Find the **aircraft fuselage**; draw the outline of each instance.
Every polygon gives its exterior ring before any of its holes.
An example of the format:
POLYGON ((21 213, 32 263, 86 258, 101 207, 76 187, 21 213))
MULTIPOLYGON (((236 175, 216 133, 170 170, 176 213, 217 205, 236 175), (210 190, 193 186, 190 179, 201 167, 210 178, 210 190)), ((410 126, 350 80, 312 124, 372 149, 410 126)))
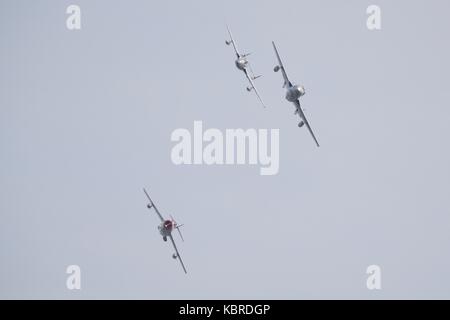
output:
POLYGON ((248 63, 248 61, 244 58, 241 57, 235 60, 235 64, 238 69, 243 71, 243 69, 244 71, 248 63))
POLYGON ((295 85, 291 86, 290 85, 287 89, 286 96, 285 98, 289 101, 291 102, 295 102, 298 99, 305 94, 305 90, 303 86, 295 85))
POLYGON ((172 221, 170 220, 165 220, 165 221, 161 223, 158 227, 158 229, 160 233, 163 237, 166 237, 170 235, 172 231, 174 226, 172 221))

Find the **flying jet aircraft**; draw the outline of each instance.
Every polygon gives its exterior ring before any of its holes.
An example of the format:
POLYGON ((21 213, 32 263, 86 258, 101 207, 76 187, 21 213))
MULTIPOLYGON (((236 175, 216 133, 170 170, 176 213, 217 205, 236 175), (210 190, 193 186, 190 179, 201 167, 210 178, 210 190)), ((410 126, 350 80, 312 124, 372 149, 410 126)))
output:
POLYGON ((254 80, 262 76, 260 75, 255 77, 249 62, 247 58, 251 53, 242 54, 240 53, 234 40, 232 34, 230 30, 227 25, 228 34, 229 32, 230 40, 225 41, 226 45, 232 44, 237 57, 235 61, 235 64, 238 69, 244 72, 250 84, 251 85, 246 88, 248 92, 253 90, 257 96, 264 108, 265 106, 263 101, 254 84, 254 80))
POLYGON ((151 199, 145 188, 143 190, 149 200, 149 204, 147 206, 148 209, 154 208, 154 209, 161 221, 161 224, 157 227, 164 241, 167 241, 167 238, 170 238, 176 252, 171 256, 175 259, 178 258, 185 273, 187 273, 186 269, 184 265, 173 238, 171 233, 175 229, 177 229, 182 240, 184 241, 180 230, 179 228, 183 225, 179 225, 172 217, 172 215, 170 220, 164 219, 151 199))
POLYGON ((311 128, 301 107, 300 103, 299 98, 305 94, 305 90, 304 86, 300 85, 293 85, 288 78, 287 74, 283 65, 280 57, 274 42, 272 41, 273 46, 278 60, 278 64, 274 68, 274 72, 281 70, 284 80, 283 88, 287 89, 286 95, 286 99, 291 102, 295 105, 296 109, 294 114, 299 114, 301 120, 297 126, 301 127, 305 124, 316 143, 319 148, 319 144, 311 128))

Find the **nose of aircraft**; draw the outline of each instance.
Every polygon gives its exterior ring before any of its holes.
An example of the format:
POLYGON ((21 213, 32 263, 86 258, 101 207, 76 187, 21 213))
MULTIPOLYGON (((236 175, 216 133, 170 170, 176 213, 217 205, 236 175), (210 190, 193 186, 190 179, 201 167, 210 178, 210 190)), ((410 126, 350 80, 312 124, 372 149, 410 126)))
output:
POLYGON ((173 228, 173 224, 172 221, 168 220, 167 219, 164 223, 164 227, 169 230, 171 230, 173 228))

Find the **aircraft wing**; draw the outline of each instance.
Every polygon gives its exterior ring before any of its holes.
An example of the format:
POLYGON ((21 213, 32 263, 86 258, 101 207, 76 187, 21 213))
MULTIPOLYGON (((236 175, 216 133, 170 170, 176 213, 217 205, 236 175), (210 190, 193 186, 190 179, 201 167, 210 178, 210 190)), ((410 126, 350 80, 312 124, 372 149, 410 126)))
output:
POLYGON ((288 86, 286 85, 292 86, 292 84, 289 80, 287 74, 283 65, 280 57, 274 42, 272 41, 273 46, 278 60, 279 66, 282 72, 284 80, 285 81, 283 87, 288 86))
POLYGON ((302 120, 308 129, 314 140, 318 148, 319 146, 319 144, 310 126, 302 109, 300 105, 300 103, 298 99, 295 103, 294 101, 294 103, 297 109, 299 115, 302 120))
POLYGON ((164 219, 155 205, 151 199, 145 188, 143 188, 143 190, 147 197, 149 201, 151 206, 150 209, 152 206, 155 210, 157 214, 162 222, 164 221, 164 219))
POLYGON ((249 81, 252 88, 260 101, 264 108, 265 107, 266 107, 261 97, 254 84, 252 76, 250 76, 250 75, 246 69, 244 69, 244 72, 248 80, 249 81))
POLYGON ((232 34, 228 26, 228 25, 226 26, 230 37, 230 41, 232 44, 236 54, 237 58, 240 58, 241 56, 239 52, 236 44, 232 36, 232 34))
POLYGON ((179 260, 185 273, 187 273, 187 272, 181 257, 179 253, 174 240, 171 234, 170 233, 169 237, 174 247, 177 257, 179 260))

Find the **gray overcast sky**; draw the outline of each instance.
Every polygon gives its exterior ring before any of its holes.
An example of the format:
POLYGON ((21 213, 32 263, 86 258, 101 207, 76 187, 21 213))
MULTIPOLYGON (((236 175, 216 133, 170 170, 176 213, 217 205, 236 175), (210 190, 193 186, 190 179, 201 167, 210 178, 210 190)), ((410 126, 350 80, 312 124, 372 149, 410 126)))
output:
POLYGON ((0 298, 149 298, 154 299, 257 298, 450 298, 450 196, 449 58, 450 3, 446 1, 188 1, 0 1, 0 298), (202 120, 205 128, 280 128, 280 172, 274 176, 260 176, 256 166, 175 166, 170 159, 170 135, 176 128, 193 128, 193 120, 202 120), (281 75, 271 72, 276 60, 270 41, 275 40, 291 79, 307 88, 302 103, 322 147, 317 148, 306 130, 298 128, 293 106, 284 99, 281 75), (146 186, 161 211, 183 223, 184 243, 174 235, 189 272, 186 276, 157 232, 158 217, 147 209, 142 187, 146 186), (247 94, 245 76, 234 67, 233 49, 224 45, 228 22, 242 51, 254 52, 250 58, 255 72, 265 75, 256 84, 269 108, 262 109, 253 93, 247 94), (70 32, 66 27, 66 7, 74 2, 82 8, 82 30, 70 32), (382 269, 382 291, 369 291, 366 287, 366 268, 375 263, 382 269), (381 6, 382 30, 370 32, 366 27, 366 9, 371 3, 381 6), (81 266, 81 291, 69 291, 66 287, 66 266, 73 264, 81 266))

